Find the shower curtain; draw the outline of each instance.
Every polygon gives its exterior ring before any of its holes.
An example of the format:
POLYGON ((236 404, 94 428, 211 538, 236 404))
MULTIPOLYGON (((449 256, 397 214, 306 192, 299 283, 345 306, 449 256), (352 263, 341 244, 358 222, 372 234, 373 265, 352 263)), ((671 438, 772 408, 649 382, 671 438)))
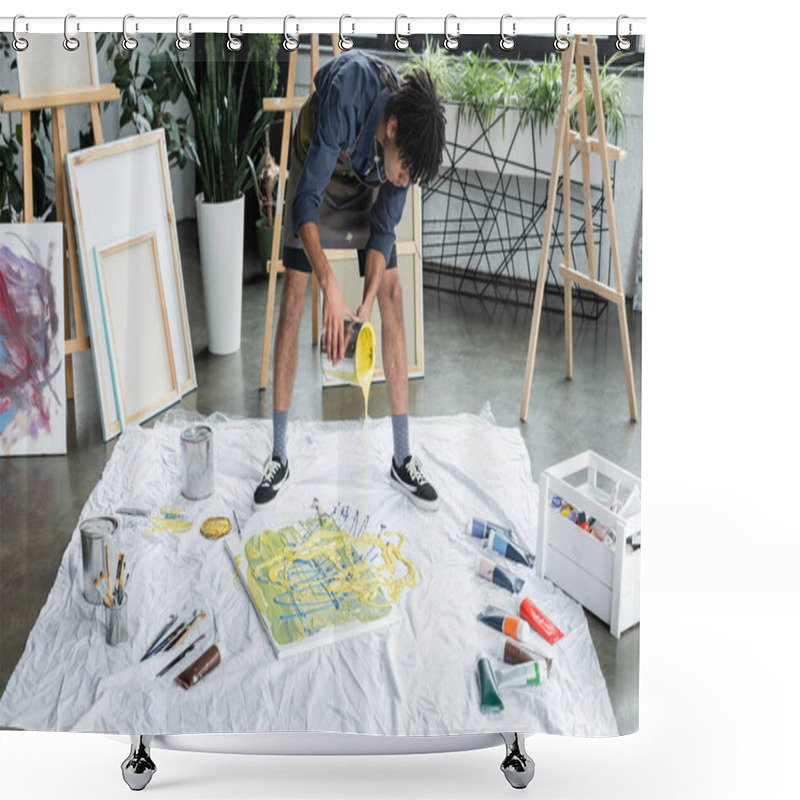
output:
MULTIPOLYGON (((60 35, 30 34, 28 49, 2 48, 0 203, 2 562, 0 725, 10 729, 158 734, 303 731, 420 736, 516 731, 611 737, 638 729, 639 423, 614 436, 596 435, 609 413, 628 421, 621 365, 593 372, 598 411, 589 426, 570 409, 579 388, 560 385, 565 303, 573 309, 576 345, 595 336, 616 305, 558 269, 596 260, 596 275, 624 300, 634 292, 641 186, 642 48, 617 53, 611 40, 598 39, 604 123, 600 133, 589 62, 580 79, 569 60, 575 102, 558 137, 563 57, 550 39, 518 39, 514 50, 499 48, 496 34, 462 38, 458 52, 418 35, 404 51, 388 36, 343 41, 323 35, 291 52, 280 35, 190 36, 123 34, 75 34, 68 48, 60 35), (519 424, 504 376, 521 389, 529 320, 541 284, 544 323, 558 332, 541 338, 530 422, 519 424), (442 302, 454 316, 426 334, 426 310, 442 302), (567 159, 551 202, 552 163, 566 145, 567 159), (598 164, 607 133, 609 174, 598 164), (311 287, 312 303, 291 295, 311 287)), ((574 368, 592 370, 593 347, 583 345, 574 368)))

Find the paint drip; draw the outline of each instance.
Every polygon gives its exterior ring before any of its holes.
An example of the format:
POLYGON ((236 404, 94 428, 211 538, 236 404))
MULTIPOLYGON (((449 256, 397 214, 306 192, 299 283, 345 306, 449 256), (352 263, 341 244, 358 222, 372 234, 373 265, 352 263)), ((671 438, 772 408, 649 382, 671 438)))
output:
POLYGON ((518 641, 527 641, 530 635, 530 626, 522 619, 514 615, 508 614, 503 610, 493 606, 488 606, 478 615, 478 619, 493 628, 518 641))
POLYGON ((482 555, 478 555, 477 562, 477 571, 478 575, 486 580, 504 588, 513 593, 519 593, 522 589, 524 585, 524 580, 514 575, 490 559, 482 555))
POLYGON ((499 712, 504 710, 504 706, 499 694, 497 683, 493 669, 488 659, 483 657, 478 660, 478 678, 481 700, 481 712, 499 712))

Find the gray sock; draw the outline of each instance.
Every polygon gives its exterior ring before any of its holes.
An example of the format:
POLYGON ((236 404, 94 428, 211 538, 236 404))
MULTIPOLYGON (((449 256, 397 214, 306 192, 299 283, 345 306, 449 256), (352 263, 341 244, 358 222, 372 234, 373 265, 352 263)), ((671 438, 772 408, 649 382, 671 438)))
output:
POLYGON ((394 460, 398 466, 402 465, 404 461, 410 454, 409 438, 408 413, 404 414, 392 415, 391 419, 393 432, 394 460))
POLYGON ((286 449, 286 445, 288 421, 288 411, 281 411, 273 410, 273 444, 272 457, 280 461, 285 465, 287 461, 286 449))

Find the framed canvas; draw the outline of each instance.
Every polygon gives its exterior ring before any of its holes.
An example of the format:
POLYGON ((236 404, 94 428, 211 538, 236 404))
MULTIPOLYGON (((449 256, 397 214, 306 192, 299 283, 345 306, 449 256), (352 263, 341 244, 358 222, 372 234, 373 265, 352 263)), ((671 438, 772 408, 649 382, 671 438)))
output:
POLYGON ((90 33, 76 33, 72 35, 80 42, 80 46, 72 52, 66 51, 62 45, 64 38, 61 34, 36 34, 28 37, 28 47, 17 54, 20 97, 25 98, 56 96, 95 89, 100 86, 94 35, 90 33))
POLYGON ((64 359, 64 316, 63 227, 61 222, 0 225, 0 455, 45 455, 66 453, 66 410, 67 404, 64 359))
POLYGON ((151 232, 95 252, 95 267, 100 296, 106 342, 111 356, 112 377, 118 414, 123 429, 130 424, 145 420, 181 399, 173 356, 155 233, 151 232))
MULTIPOLYGON (((409 191, 402 218, 396 229, 397 267, 403 294, 403 315, 405 327, 408 371, 409 378, 424 377, 423 309, 422 282, 421 190, 416 184, 409 191)), ((359 274, 357 253, 351 250, 327 249, 325 253, 338 283, 350 307, 355 311, 361 303, 363 291, 363 279, 359 274)), ((377 300, 373 307, 371 320, 376 332, 376 369, 373 380, 378 381, 386 380, 382 365, 382 337, 380 311, 377 300)), ((337 386, 342 383, 323 377, 323 387, 337 386)))
POLYGON ((93 249, 101 252, 121 242, 131 240, 142 231, 152 231, 155 240, 156 261, 163 290, 169 336, 180 395, 196 388, 196 379, 164 135, 160 129, 67 154, 66 165, 76 230, 79 257, 105 440, 121 433, 122 425, 116 405, 110 352, 105 337, 99 288, 94 266, 93 249))

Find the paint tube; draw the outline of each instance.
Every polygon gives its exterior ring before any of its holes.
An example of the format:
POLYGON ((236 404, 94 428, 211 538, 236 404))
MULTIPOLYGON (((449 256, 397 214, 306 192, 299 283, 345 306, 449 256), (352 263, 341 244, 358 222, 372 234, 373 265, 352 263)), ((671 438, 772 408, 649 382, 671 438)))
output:
POLYGON ((499 694, 497 684, 492 666, 487 658, 483 657, 478 660, 478 678, 481 700, 481 711, 485 712, 504 711, 504 706, 499 694))
POLYGON ((507 538, 497 531, 492 531, 484 541, 484 548, 496 551, 501 555, 511 560, 529 567, 533 566, 534 560, 534 556, 514 544, 507 538))
POLYGON ((553 662, 553 658, 547 657, 521 646, 510 640, 506 639, 501 645, 499 655, 502 661, 510 665, 516 665, 528 662, 535 661, 543 662, 546 666, 547 676, 549 677, 553 662))
POLYGON ((519 641, 525 641, 529 638, 530 632, 530 628, 528 624, 518 616, 508 614, 503 610, 493 606, 488 606, 478 615, 478 619, 493 628, 519 641))
POLYGON ((523 598, 520 604, 519 612, 521 617, 538 633, 551 645, 563 637, 563 633, 558 629, 556 625, 545 616, 533 603, 529 598, 523 598))
POLYGON ((479 554, 477 560, 477 571, 478 575, 486 580, 504 588, 513 593, 519 593, 522 589, 524 585, 524 580, 507 571, 490 559, 479 554))
POLYGON ((547 678, 547 669, 544 662, 534 661, 530 661, 495 673, 498 687, 519 687, 540 685, 547 678))
POLYGON ((467 533, 474 538, 485 539, 494 531, 506 537, 507 539, 512 540, 514 536, 512 529, 499 524, 478 518, 473 517, 468 520, 467 527, 467 533))

